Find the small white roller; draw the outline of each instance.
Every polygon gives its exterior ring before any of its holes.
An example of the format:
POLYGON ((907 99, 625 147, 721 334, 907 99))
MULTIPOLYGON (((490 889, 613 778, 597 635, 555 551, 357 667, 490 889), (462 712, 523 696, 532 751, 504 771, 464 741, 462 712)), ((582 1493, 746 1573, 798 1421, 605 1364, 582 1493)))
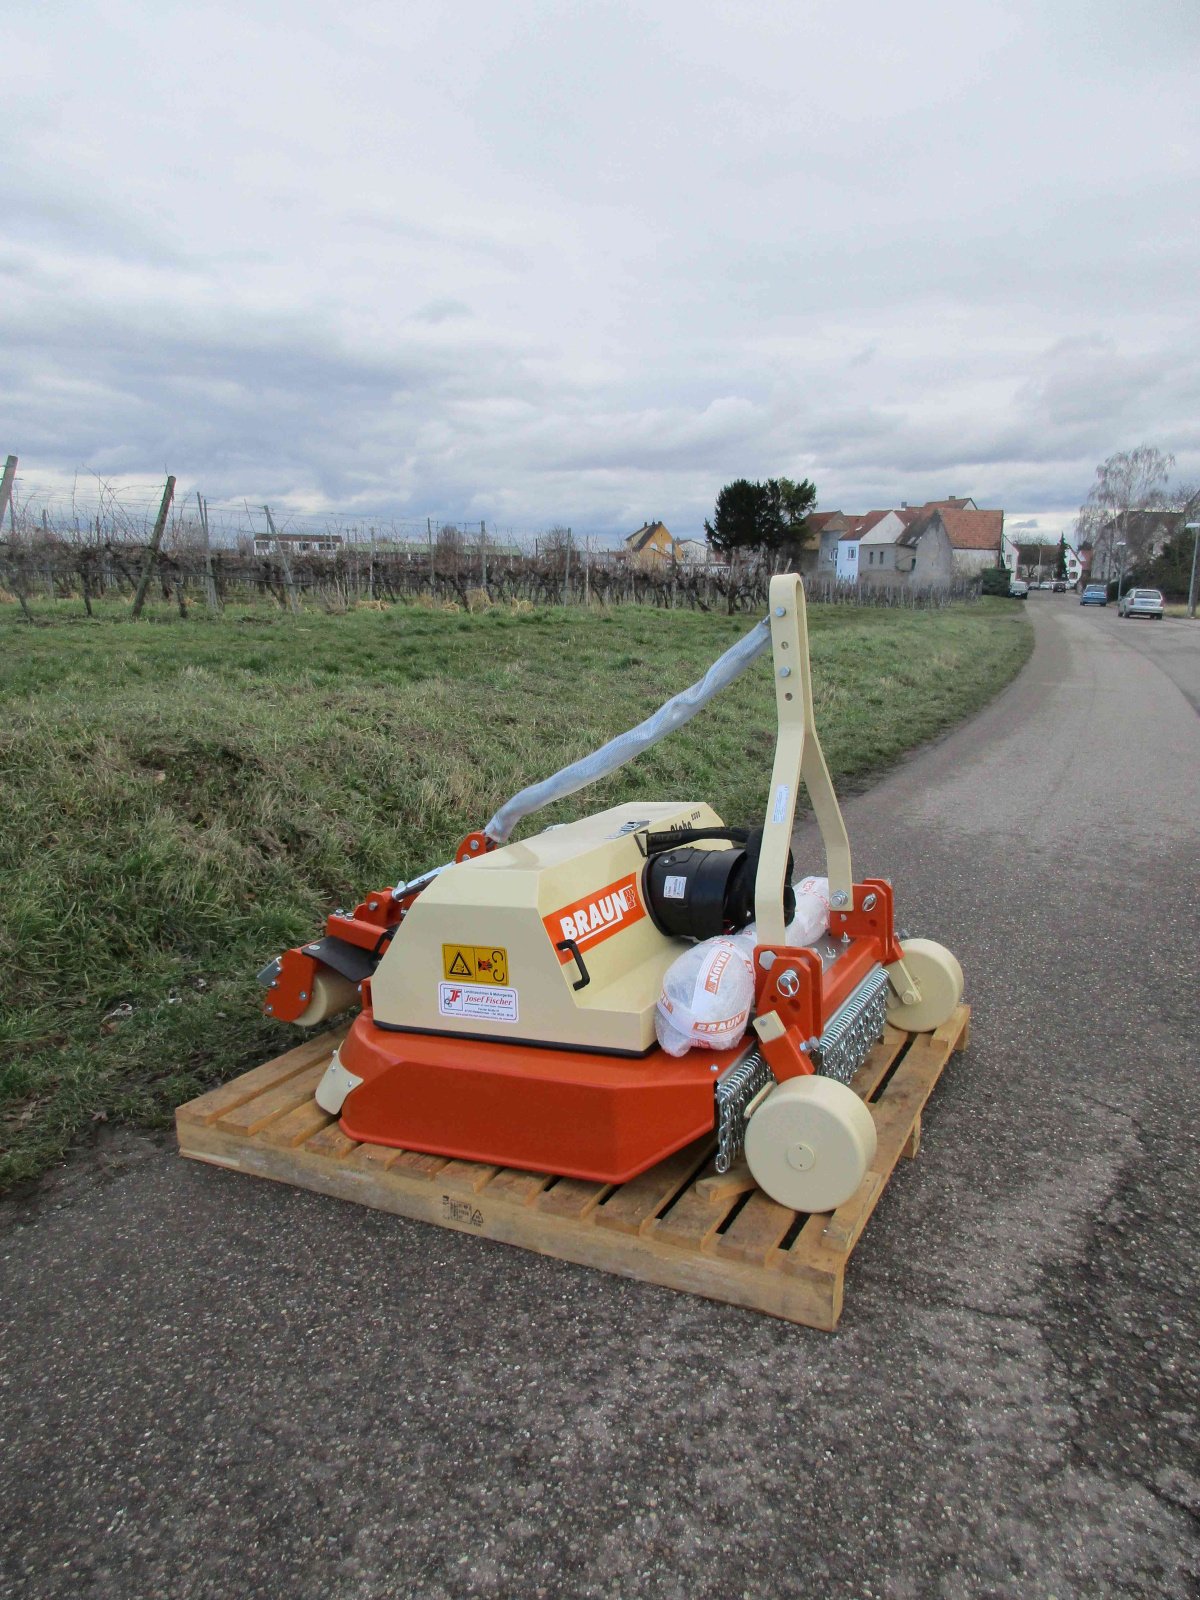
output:
POLYGON ((315 1026, 353 1004, 358 996, 358 985, 331 969, 322 967, 317 972, 313 981, 309 1002, 304 1012, 295 1019, 295 1025, 306 1028, 315 1026))
POLYGON ((865 1177, 876 1150, 876 1129, 869 1110, 852 1089, 832 1079, 816 1075, 792 1078, 771 1091, 752 1114, 746 1128, 744 1151, 754 1180, 775 1202, 801 1212, 831 1211, 853 1195, 865 1177))
POLYGON ((901 940, 904 963, 919 989, 921 997, 909 999, 903 975, 895 965, 887 968, 891 985, 886 1020, 895 1027, 912 1032, 932 1031, 946 1021, 961 1002, 964 988, 963 972, 957 958, 940 943, 923 938, 901 940))

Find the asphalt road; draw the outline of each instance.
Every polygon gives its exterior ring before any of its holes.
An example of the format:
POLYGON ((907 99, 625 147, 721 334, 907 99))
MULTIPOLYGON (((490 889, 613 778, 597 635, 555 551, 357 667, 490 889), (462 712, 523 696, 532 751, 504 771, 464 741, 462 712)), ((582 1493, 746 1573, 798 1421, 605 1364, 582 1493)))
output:
POLYGON ((1200 1564, 1198 1439, 1197 998, 1200 630, 1183 623, 1137 624, 1042 593, 1028 601, 1038 645, 1024 674, 984 713, 847 807, 858 872, 893 877, 905 925, 944 940, 961 955, 976 1016, 972 1048, 952 1062, 927 1111, 923 1152, 897 1175, 853 1260, 840 1332, 830 1336, 175 1159, 164 1143, 123 1135, 28 1202, 9 1206, 0 1240, 0 1594, 25 1597, 514 1597, 1029 1597, 1194 1596, 1200 1564))

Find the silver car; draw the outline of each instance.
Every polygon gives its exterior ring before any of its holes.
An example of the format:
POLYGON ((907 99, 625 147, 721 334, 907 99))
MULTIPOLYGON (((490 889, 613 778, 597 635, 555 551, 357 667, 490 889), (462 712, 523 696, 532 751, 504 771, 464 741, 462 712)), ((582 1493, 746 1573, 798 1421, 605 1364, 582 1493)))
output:
POLYGON ((1132 618, 1141 616, 1162 620, 1164 613, 1163 595, 1158 590, 1145 588, 1133 588, 1123 595, 1118 605, 1118 617, 1132 618))

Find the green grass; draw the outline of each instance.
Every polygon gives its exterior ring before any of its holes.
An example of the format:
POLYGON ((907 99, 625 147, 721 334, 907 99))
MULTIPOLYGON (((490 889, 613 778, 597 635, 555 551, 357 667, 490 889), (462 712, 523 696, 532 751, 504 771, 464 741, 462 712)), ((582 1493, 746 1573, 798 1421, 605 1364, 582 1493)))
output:
MULTIPOLYGON (((291 618, 262 611, 182 621, 163 612, 132 625, 115 612, 90 622, 45 604, 34 628, 3 604, 0 630, 0 1190, 42 1171, 97 1121, 121 1119, 160 1125, 179 1101, 287 1047, 295 1032, 263 1019, 254 973, 270 955, 315 933, 328 909, 449 858, 457 841, 514 792, 632 725, 689 682, 750 625, 748 619, 632 608, 457 614, 410 608, 291 618)), ((978 707, 1015 673, 1030 651, 1030 628, 1002 600, 933 613, 818 607, 810 613, 818 727, 835 779, 845 788, 978 707)), ((769 666, 763 661, 686 729, 605 782, 525 824, 525 831, 632 797, 707 799, 730 821, 754 821, 764 806, 774 737, 769 666)))

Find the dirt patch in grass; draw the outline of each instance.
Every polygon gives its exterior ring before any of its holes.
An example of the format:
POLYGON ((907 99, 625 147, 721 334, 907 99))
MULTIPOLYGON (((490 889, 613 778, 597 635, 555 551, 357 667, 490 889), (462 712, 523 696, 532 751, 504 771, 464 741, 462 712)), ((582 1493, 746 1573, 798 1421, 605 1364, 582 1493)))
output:
MULTIPOLYGON (((251 616, 30 627, 0 607, 0 806, 0 1190, 40 1172, 91 1127, 110 1122, 164 1123, 177 1103, 287 1047, 295 1033, 263 1018, 254 973, 270 955, 313 934, 330 908, 450 858, 457 841, 513 793, 639 721, 748 629, 747 619, 633 609, 440 614, 413 607, 278 620, 251 616)), ((925 613, 819 607, 810 613, 818 727, 836 782, 861 781, 981 705, 1016 673, 1031 648, 1029 624, 1002 601, 925 613)), ((754 821, 765 801, 774 735, 769 666, 763 661, 689 727, 620 773, 527 824, 525 832, 630 798, 707 799, 731 822, 754 821)))

